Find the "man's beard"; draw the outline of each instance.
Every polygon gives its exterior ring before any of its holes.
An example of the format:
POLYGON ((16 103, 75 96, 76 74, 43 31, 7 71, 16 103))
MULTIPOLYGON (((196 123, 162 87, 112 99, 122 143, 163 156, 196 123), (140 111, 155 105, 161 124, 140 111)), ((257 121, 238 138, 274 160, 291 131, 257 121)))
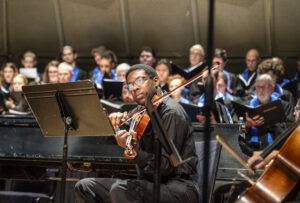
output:
POLYGON ((265 103, 269 102, 270 96, 268 95, 262 95, 258 96, 258 98, 260 102, 261 103, 265 104, 265 103))

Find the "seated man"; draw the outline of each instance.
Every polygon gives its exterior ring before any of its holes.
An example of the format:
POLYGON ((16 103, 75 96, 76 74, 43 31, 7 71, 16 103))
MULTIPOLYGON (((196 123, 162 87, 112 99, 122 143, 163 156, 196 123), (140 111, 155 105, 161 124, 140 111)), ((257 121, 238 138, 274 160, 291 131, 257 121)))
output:
MULTIPOLYGON (((246 122, 245 121, 246 129, 245 140, 249 148, 244 148, 243 151, 247 154, 251 156, 253 151, 257 151, 262 150, 272 143, 276 138, 278 136, 294 121, 292 114, 293 109, 291 105, 285 101, 281 101, 282 103, 285 114, 285 118, 284 122, 278 123, 273 124, 269 126, 263 126, 264 122, 264 118, 258 115, 254 116, 255 117, 250 118, 246 112, 245 116, 246 122)), ((266 104, 273 101, 277 99, 276 97, 272 95, 275 85, 274 80, 268 74, 263 74, 258 77, 255 84, 256 92, 257 96, 253 98, 250 102, 250 106, 254 107, 262 104, 266 104)))
POLYGON ((88 73, 85 71, 79 68, 77 64, 76 63, 77 56, 78 56, 76 51, 73 47, 69 46, 64 46, 62 52, 62 60, 67 63, 71 65, 73 70, 73 74, 71 80, 71 82, 88 79, 88 73))
POLYGON ((152 67, 155 67, 156 59, 156 54, 154 49, 150 47, 146 46, 142 47, 139 53, 139 60, 140 64, 144 64, 148 65, 152 67))
MULTIPOLYGON (((199 66, 200 68, 198 69, 202 70, 206 65, 204 61, 205 59, 205 53, 203 47, 199 44, 194 44, 190 49, 189 60, 190 66, 186 69, 189 71, 199 66)), ((191 84, 189 88, 189 93, 188 97, 192 104, 193 103, 197 103, 197 102, 199 98, 202 93, 197 84, 197 83, 201 81, 201 79, 199 79, 191 84)))
POLYGON ((189 71, 190 71, 195 67, 202 65, 204 66, 205 53, 203 47, 199 44, 194 44, 190 49, 189 59, 190 65, 187 69, 189 71))
MULTIPOLYGON (((157 109, 168 135, 173 141, 183 160, 191 156, 191 161, 177 167, 172 166, 165 150, 162 149, 161 165, 160 170, 161 174, 160 197, 160 202, 197 202, 198 196, 196 183, 192 181, 190 176, 196 172, 197 158, 195 152, 195 145, 192 133, 192 128, 187 115, 181 106, 169 97, 161 102, 157 109)), ((120 202, 152 202, 153 194, 153 188, 154 154, 153 143, 154 133, 151 126, 147 126, 149 127, 134 148, 136 152, 134 159, 137 164, 139 173, 141 177, 137 180, 124 180, 109 178, 96 178, 84 179, 78 182, 75 187, 75 197, 77 202, 111 202, 115 203, 120 202)), ((126 75, 127 88, 130 90, 137 104, 144 105, 147 97, 152 98, 156 95, 160 96, 162 94, 156 72, 152 67, 143 64, 139 64, 131 67, 126 75)), ((125 125, 120 126, 120 122, 126 121, 127 113, 114 113, 109 116, 113 126, 116 129, 122 127, 120 131, 114 135, 118 145, 125 149, 126 147, 126 140, 129 135, 136 140, 136 132, 132 131, 128 132, 130 121, 125 123, 125 125)))
POLYGON ((280 84, 284 77, 285 71, 285 69, 282 63, 279 59, 274 58, 270 59, 267 59, 261 62, 258 67, 257 72, 260 74, 267 74, 271 76, 274 81, 275 85, 274 92, 271 94, 278 98, 280 98, 290 103, 294 106, 295 105, 297 101, 295 97, 294 99, 293 96, 291 92, 287 90, 282 88, 280 84))
POLYGON ((166 59, 162 59, 158 61, 155 68, 156 72, 158 75, 160 86, 163 91, 169 92, 169 87, 167 81, 168 83, 168 78, 171 73, 171 67, 169 63, 166 59))
POLYGON ((63 62, 58 65, 58 83, 62 83, 71 82, 71 79, 74 73, 73 73, 72 69, 73 69, 71 65, 65 62, 63 62))
MULTIPOLYGON (((256 170, 257 169, 262 168, 262 167, 267 165, 272 160, 273 160, 278 153, 280 151, 276 150, 274 150, 264 159, 260 156, 263 151, 254 151, 252 157, 249 158, 248 161, 249 166, 256 170)), ((298 121, 299 121, 300 115, 300 99, 299 99, 295 107, 294 112, 295 120, 298 121)), ((280 144, 280 146, 276 148, 278 149, 282 146, 280 144)), ((281 144, 283 144, 282 142, 281 144)))
POLYGON ((255 49, 250 49, 247 53, 245 59, 246 57, 246 69, 240 74, 238 74, 237 79, 237 84, 233 85, 236 87, 233 91, 233 95, 244 97, 244 96, 251 95, 254 91, 255 79, 256 81, 257 75, 257 71, 258 63, 259 65, 261 59, 260 58, 259 52, 255 49))

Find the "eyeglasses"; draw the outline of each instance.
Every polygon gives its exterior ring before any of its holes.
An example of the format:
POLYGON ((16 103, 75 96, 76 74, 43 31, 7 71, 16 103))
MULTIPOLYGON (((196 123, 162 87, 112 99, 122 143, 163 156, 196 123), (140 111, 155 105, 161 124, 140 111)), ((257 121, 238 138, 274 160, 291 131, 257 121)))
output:
POLYGON ((264 86, 255 86, 256 90, 264 90, 270 86, 266 85, 264 86))
POLYGON ((134 86, 135 85, 140 86, 144 84, 145 80, 151 78, 148 76, 140 76, 142 77, 138 77, 134 82, 130 83, 127 84, 127 89, 128 91, 132 91, 134 86))

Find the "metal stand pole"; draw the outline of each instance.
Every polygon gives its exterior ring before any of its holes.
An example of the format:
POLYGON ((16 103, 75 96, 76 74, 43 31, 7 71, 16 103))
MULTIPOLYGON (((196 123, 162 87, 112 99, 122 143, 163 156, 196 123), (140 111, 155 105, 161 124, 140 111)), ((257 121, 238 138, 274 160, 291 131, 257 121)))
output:
POLYGON ((160 172, 161 154, 161 147, 160 142, 157 136, 155 136, 154 141, 154 147, 155 157, 154 170, 155 168, 154 175, 153 193, 153 203, 159 203, 160 199, 160 182, 161 176, 160 172))

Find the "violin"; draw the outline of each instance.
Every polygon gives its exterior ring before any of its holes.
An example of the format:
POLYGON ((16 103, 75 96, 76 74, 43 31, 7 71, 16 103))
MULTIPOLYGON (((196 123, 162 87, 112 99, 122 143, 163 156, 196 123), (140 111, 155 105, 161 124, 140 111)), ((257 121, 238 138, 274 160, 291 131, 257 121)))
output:
MULTIPOLYGON (((300 127, 299 120, 296 124, 297 126, 295 130, 291 133, 286 141, 279 151, 278 155, 274 159, 270 165, 253 185, 245 191, 243 195, 236 201, 237 203, 266 202, 282 202, 297 184, 299 180, 300 174, 300 146, 299 148, 300 140, 300 127)), ((269 153, 263 152, 263 159, 269 153)), ((280 142, 282 139, 286 136, 281 136, 280 142)), ((291 129, 290 127, 287 131, 289 132, 291 129)), ((267 149, 268 152, 271 148, 267 149)))
MULTIPOLYGON (((132 120, 130 124, 129 132, 129 136, 127 136, 126 141, 126 148, 123 154, 127 159, 133 160, 137 154, 135 150, 134 149, 137 143, 137 141, 139 141, 144 133, 150 121, 150 118, 146 111, 144 111, 141 113, 133 115, 132 120), (131 131, 135 131, 136 133, 136 141, 130 133, 131 131)), ((158 98, 159 98, 156 94, 154 97, 154 100, 158 98)), ((157 108, 159 103, 158 103, 154 106, 157 108)))

